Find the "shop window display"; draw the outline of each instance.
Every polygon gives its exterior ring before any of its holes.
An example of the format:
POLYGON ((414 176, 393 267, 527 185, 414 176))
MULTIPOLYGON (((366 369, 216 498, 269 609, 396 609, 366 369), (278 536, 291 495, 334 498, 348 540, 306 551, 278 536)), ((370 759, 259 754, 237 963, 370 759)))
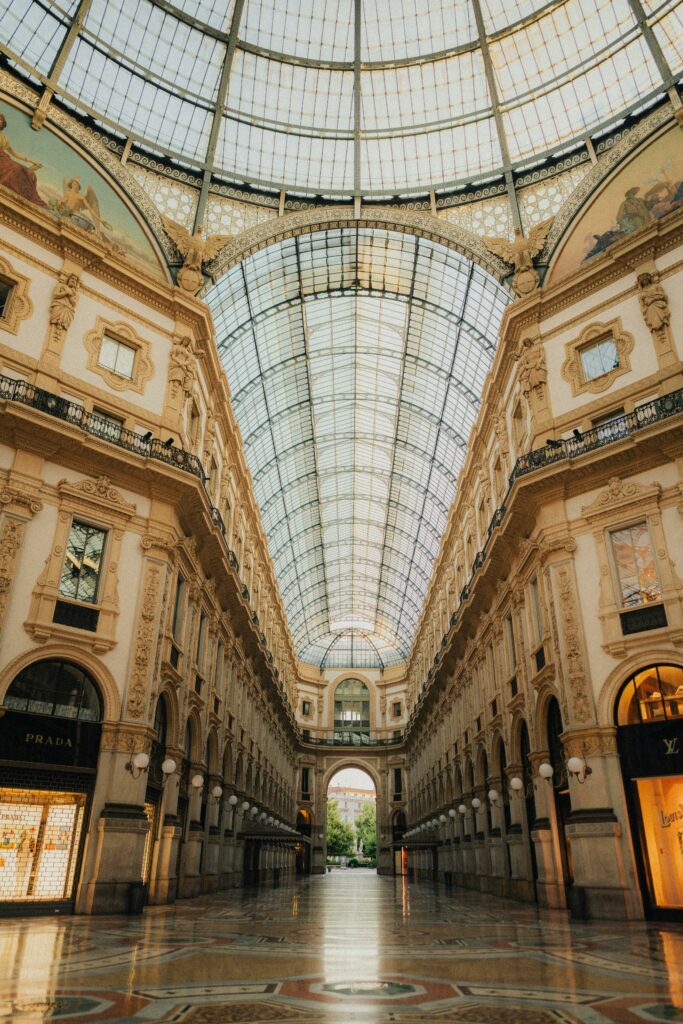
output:
POLYGON ((47 900, 66 900, 72 892, 86 797, 85 793, 59 793, 37 790, 0 789, 0 901, 47 900))

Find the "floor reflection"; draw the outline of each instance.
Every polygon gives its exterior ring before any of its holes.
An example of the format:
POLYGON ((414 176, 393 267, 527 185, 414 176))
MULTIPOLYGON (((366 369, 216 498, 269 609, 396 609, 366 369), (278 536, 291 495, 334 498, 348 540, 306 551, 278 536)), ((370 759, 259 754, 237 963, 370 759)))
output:
POLYGON ((142 917, 0 919, 0 1020, 29 1024, 50 1020, 87 1024, 98 1022, 225 1024, 240 1022, 311 1024, 421 1024, 622 1024, 683 1020, 683 928, 673 925, 571 922, 564 912, 538 912, 534 907, 455 889, 348 869, 281 887, 223 893, 166 907, 148 908, 142 917))

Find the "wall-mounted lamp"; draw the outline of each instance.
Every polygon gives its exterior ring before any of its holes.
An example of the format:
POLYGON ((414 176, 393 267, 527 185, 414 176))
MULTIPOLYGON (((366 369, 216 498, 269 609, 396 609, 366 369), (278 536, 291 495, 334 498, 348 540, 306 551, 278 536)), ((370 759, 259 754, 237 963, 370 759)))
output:
POLYGON ((259 814, 259 819, 261 822, 265 822, 267 818, 268 817, 267 812, 264 811, 259 814))
POLYGON ((203 788, 204 784, 204 779, 201 774, 197 773, 191 779, 191 785, 195 790, 199 791, 203 788))
POLYGON ((464 816, 467 812, 467 808, 465 804, 460 804, 458 808, 458 812, 462 815, 464 816))
POLYGON ((539 765, 538 773, 540 777, 549 782, 552 779, 554 772, 552 765, 546 762, 544 762, 539 765))
POLYGON ((221 798, 223 793, 223 788, 219 785, 215 785, 212 789, 212 796, 216 804, 220 803, 221 798))
POLYGON ((148 772, 150 759, 147 753, 141 751, 131 755, 130 759, 125 765, 126 770, 130 772, 134 779, 139 778, 141 774, 148 772))
POLYGON ((162 781, 163 784, 172 775, 176 773, 177 767, 176 761, 172 758, 167 758, 161 763, 162 781))
POLYGON ((447 821, 447 819, 446 815, 442 814, 439 817, 439 822, 444 825, 447 821))
POLYGON ((249 810, 250 806, 250 804, 246 801, 244 801, 241 806, 241 810, 244 814, 245 813, 249 810))
POLYGON ((234 793, 232 794, 231 794, 227 801, 230 806, 234 808, 237 804, 238 802, 238 798, 234 793))
POLYGON ((249 813, 253 820, 256 816, 259 812, 257 805, 253 805, 250 810, 249 813))
POLYGON ((448 814, 451 819, 455 819, 457 815, 457 811, 453 808, 449 808, 448 814))
POLYGON ((488 793, 488 799, 491 804, 494 805, 498 802, 499 798, 499 794, 497 790, 492 788, 488 793))
POLYGON ((584 748, 584 757, 579 757, 575 756, 568 759, 567 764, 567 770, 580 784, 584 784, 587 778, 592 774, 592 770, 586 760, 584 748))
POLYGON ((476 797, 472 799, 471 803, 472 807, 475 811, 475 812, 478 811, 481 806, 481 802, 479 798, 476 797))

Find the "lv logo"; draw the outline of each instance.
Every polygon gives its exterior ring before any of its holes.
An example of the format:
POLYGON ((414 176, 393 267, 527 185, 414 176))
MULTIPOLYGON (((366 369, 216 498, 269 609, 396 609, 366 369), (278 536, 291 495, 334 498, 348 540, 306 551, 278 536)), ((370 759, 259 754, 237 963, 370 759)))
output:
POLYGON ((678 754, 679 752, 679 740, 678 736, 673 738, 664 738, 663 742, 665 746, 665 754, 666 756, 678 754))

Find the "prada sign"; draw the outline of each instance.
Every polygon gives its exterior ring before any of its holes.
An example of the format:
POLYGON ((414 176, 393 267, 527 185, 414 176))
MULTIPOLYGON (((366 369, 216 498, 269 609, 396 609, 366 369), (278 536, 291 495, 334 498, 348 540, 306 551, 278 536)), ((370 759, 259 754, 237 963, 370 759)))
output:
POLYGON ((38 764, 96 768, 101 731, 101 724, 75 720, 17 712, 8 709, 0 719, 0 758, 4 761, 16 761, 38 764))
POLYGON ((666 721, 618 727, 618 745, 624 772, 631 777, 641 777, 683 774, 683 719, 679 718, 666 721))

